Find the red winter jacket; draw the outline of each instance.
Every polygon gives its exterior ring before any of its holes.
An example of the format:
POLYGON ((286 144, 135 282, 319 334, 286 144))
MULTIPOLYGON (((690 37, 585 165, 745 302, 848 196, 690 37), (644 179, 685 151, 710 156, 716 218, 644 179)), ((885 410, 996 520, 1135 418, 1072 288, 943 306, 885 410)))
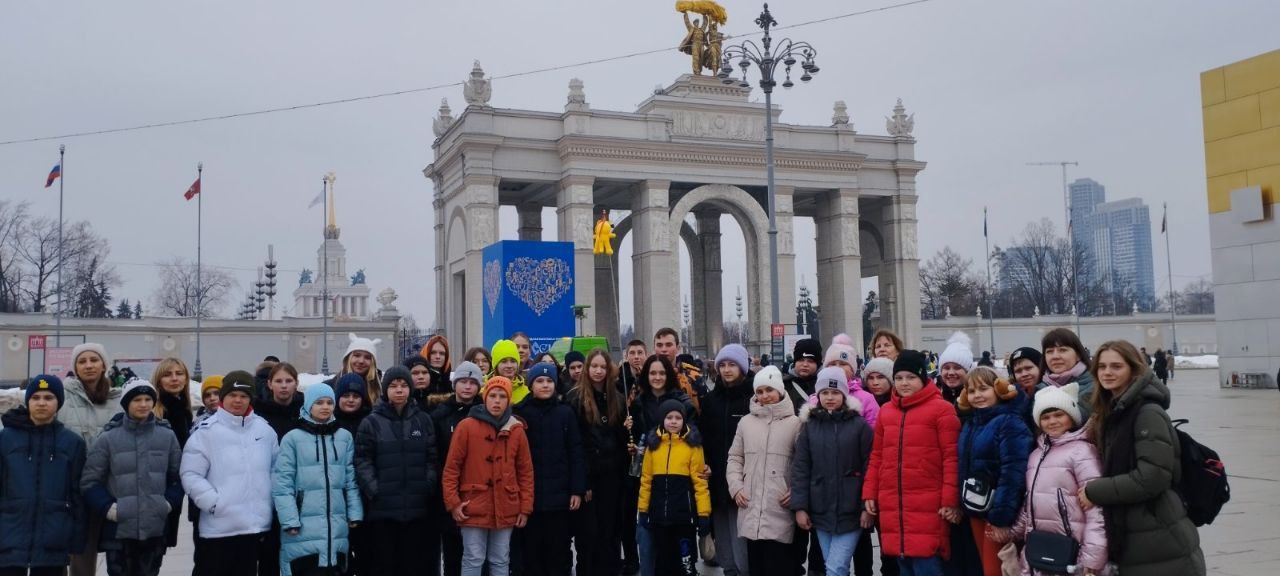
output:
POLYGON ((942 398, 936 384, 927 384, 921 390, 904 399, 894 391, 891 401, 882 406, 875 428, 873 447, 863 489, 863 499, 877 501, 883 551, 889 555, 922 558, 935 556, 950 557, 948 523, 938 513, 940 508, 959 506, 957 443, 961 425, 951 404, 942 398))

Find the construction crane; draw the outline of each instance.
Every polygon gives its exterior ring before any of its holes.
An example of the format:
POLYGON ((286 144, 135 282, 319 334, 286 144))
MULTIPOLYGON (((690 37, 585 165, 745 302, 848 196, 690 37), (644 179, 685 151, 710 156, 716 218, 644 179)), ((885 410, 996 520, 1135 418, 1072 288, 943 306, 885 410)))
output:
POLYGON ((1079 313, 1078 286, 1078 281, 1074 255, 1075 249, 1069 207, 1069 189, 1067 179, 1067 166, 1079 166, 1078 161, 1047 161, 1043 162, 1028 162, 1027 166, 1061 166, 1064 207, 1064 225, 1067 233, 1070 269, 1072 273, 1072 313, 1076 318, 1076 330, 1077 336, 1081 336, 1079 313))

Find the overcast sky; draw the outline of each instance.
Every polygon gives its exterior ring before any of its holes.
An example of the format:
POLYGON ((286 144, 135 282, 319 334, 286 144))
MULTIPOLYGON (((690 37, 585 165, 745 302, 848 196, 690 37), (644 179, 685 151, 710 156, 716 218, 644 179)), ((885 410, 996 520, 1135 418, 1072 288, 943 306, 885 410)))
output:
MULTIPOLYGON (((1047 216, 1062 225, 1061 174, 1056 168, 1027 167, 1027 161, 1075 160, 1070 177, 1092 177, 1107 186, 1108 200, 1136 196, 1151 204, 1158 292, 1167 290, 1164 241, 1159 235, 1160 202, 1169 202, 1176 287, 1210 274, 1198 73, 1280 47, 1274 35, 1280 4, 1274 1, 934 0, 921 4, 786 31, 817 46, 822 73, 813 83, 777 95, 785 122, 828 125, 833 100, 844 99, 857 131, 879 135, 897 97, 916 115, 917 156, 929 164, 918 180, 921 260, 947 245, 982 263, 981 209, 990 205, 992 242, 1004 245, 1030 221, 1047 216)), ((685 30, 670 1, 614 2, 575 0, 458 2, 204 1, 20 2, 7 6, 0 26, 0 141, 235 113, 463 81, 476 58, 495 76, 676 45, 685 30)), ((420 172, 432 160, 430 123, 443 96, 460 112, 464 105, 459 86, 361 102, 175 127, 0 146, 0 198, 30 201, 34 213, 57 216, 57 193, 41 189, 61 143, 66 143, 66 219, 89 220, 112 244, 111 258, 125 282, 116 295, 149 304, 160 259, 195 256, 195 206, 181 197, 204 161, 204 262, 228 268, 247 287, 271 242, 280 263, 285 307, 302 267, 315 267, 321 213, 306 208, 326 170, 337 172, 338 218, 351 269, 365 267, 373 293, 393 286, 401 296, 400 307, 426 327, 435 319, 431 185, 420 172)), ((592 108, 630 111, 653 90, 688 69, 686 55, 670 52, 493 82, 493 106, 561 111, 569 78, 582 78, 592 108)), ((773 1, 773 14, 784 26, 892 4, 894 0, 773 1)), ((727 0, 730 35, 752 30, 759 3, 727 0)), ((732 259, 725 259, 726 315, 745 273, 732 259)), ((812 254, 812 224, 797 222, 797 251, 812 254)), ((724 225, 726 255, 743 242, 731 219, 724 225)), ((801 258, 796 267, 812 288, 814 263, 801 258)), ((514 210, 508 210, 502 237, 515 238, 514 210)), ((624 322, 630 322, 629 289, 623 293, 624 322)), ((556 232, 548 211, 547 239, 556 232)))

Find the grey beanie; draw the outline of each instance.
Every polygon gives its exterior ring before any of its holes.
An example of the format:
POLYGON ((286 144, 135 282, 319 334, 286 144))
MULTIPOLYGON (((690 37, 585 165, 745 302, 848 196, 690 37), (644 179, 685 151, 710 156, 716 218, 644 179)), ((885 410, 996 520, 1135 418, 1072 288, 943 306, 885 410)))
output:
POLYGON ((478 366, 472 362, 468 361, 464 361, 455 368, 451 375, 451 382, 455 388, 458 381, 462 379, 472 379, 476 381, 477 385, 482 385, 484 380, 482 372, 478 366))

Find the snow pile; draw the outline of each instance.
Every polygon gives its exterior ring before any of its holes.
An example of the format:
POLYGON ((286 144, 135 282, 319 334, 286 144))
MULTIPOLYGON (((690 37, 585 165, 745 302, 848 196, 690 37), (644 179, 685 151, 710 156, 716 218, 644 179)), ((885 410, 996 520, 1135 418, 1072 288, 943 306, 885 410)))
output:
POLYGON ((1202 355, 1198 356, 1176 356, 1175 369, 1217 369, 1219 366, 1219 360, 1217 355, 1202 355))
POLYGON ((300 373, 298 379, 299 390, 304 390, 311 384, 324 381, 334 377, 333 375, 329 375, 305 373, 300 373))

